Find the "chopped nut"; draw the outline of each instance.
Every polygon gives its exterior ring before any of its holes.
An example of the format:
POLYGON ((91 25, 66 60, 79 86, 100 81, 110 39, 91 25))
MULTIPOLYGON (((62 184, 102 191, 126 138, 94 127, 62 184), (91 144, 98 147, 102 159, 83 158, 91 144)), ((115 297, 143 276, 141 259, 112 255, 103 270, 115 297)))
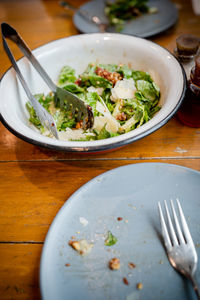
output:
POLYGON ((129 268, 131 269, 136 268, 136 265, 134 263, 130 262, 131 263, 128 263, 129 268))
POLYGON ((65 266, 67 267, 72 266, 68 263, 66 263, 65 266))
POLYGON ((80 245, 78 241, 71 241, 70 239, 69 244, 69 245, 75 249, 77 251, 81 250, 80 249, 80 245))
POLYGON ((117 220, 120 221, 124 219, 122 217, 118 217, 117 220))
POLYGON ((127 118, 126 114, 123 112, 119 114, 116 116, 116 119, 121 121, 125 121, 127 118))
POLYGON ((123 280, 124 284, 129 285, 129 283, 126 277, 124 277, 123 280))
POLYGON ((119 80, 122 80, 123 79, 121 75, 119 73, 115 72, 110 72, 106 70, 99 67, 97 67, 95 71, 95 72, 97 75, 102 77, 112 82, 114 86, 114 84, 119 80))
POLYGON ((143 284, 141 282, 136 285, 136 286, 138 290, 142 290, 143 288, 143 284))
POLYGON ((120 260, 117 258, 112 258, 109 262, 109 266, 111 270, 118 270, 120 267, 120 260))
POLYGON ((76 127, 76 129, 78 129, 82 128, 83 123, 82 119, 81 121, 77 122, 76 127))
POLYGON ((71 236, 71 239, 75 239, 76 237, 75 236, 71 236))

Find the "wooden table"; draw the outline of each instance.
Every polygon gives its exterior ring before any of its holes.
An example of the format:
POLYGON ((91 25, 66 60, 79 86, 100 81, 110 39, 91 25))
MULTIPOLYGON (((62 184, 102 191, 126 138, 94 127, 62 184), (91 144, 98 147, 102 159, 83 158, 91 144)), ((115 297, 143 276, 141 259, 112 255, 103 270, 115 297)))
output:
MULTIPOLYGON (((22 141, 9 132, 1 123, 0 128, 0 179, 0 204, 0 299, 40 299, 39 286, 39 265, 41 252, 44 240, 50 225, 56 214, 71 194, 89 180, 106 171, 124 165, 145 162, 161 162, 175 164, 195 169, 200 171, 200 129, 187 127, 181 124, 175 115, 164 127, 147 137, 123 148, 109 153, 84 155, 58 152, 42 149, 22 141)), ((32 49, 50 41, 78 33, 72 22, 71 16, 59 7, 56 0, 17 0, 0 0, 0 21, 9 23, 19 31, 32 49)), ((155 42, 172 51, 175 45, 175 38, 182 33, 192 33, 196 35, 200 34, 200 16, 194 16, 190 0, 175 0, 179 9, 179 21, 174 27, 151 39, 155 42)), ((0 51, 0 75, 4 74, 10 64, 1 44, 0 51)), ((12 48, 17 58, 22 57, 19 51, 13 44, 12 48)), ((85 1, 75 1, 77 7, 85 1)))

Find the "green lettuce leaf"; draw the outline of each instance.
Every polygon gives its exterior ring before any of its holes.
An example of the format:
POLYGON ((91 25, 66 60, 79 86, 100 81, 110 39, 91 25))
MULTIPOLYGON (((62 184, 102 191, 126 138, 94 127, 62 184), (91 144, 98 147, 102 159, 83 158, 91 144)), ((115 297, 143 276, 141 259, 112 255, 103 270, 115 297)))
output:
POLYGON ((97 92, 87 92, 85 95, 85 102, 92 107, 93 115, 96 116, 98 115, 98 113, 96 109, 96 105, 97 101, 101 100, 100 99, 99 94, 98 96, 97 92))
POLYGON ((69 66, 64 66, 61 70, 59 75, 58 78, 58 84, 61 85, 65 84, 66 82, 70 82, 74 83, 76 80, 77 79, 75 75, 75 70, 69 66))
POLYGON ((106 127, 106 123, 104 126, 100 131, 101 132, 97 132, 95 131, 97 139, 99 140, 102 139, 110 138, 111 136, 110 132, 107 131, 105 127, 106 127))
POLYGON ((36 113, 34 109, 30 103, 31 102, 27 102, 26 105, 26 107, 28 111, 30 116, 29 121, 39 129, 41 129, 42 125, 39 119, 36 114, 36 113))
POLYGON ((135 70, 137 71, 132 71, 132 76, 135 81, 140 80, 144 80, 149 82, 153 82, 153 81, 150 75, 149 74, 149 73, 141 71, 139 71, 135 70))
POLYGON ((136 85, 137 90, 141 92, 144 97, 152 101, 158 98, 160 94, 160 92, 157 86, 156 87, 155 89, 155 85, 145 80, 137 80, 136 85))
POLYGON ((54 119, 56 123, 57 129, 59 131, 65 131, 67 127, 68 128, 75 128, 77 121, 76 123, 76 118, 71 116, 71 112, 67 112, 59 109, 58 108, 56 112, 53 116, 54 119))
POLYGON ((84 89, 78 85, 74 83, 67 83, 61 88, 63 88, 68 91, 75 94, 84 92, 84 89))
POLYGON ((91 86, 98 87, 103 87, 104 89, 113 87, 112 86, 112 83, 106 79, 102 77, 97 75, 95 72, 97 66, 93 64, 89 64, 85 72, 80 75, 81 81, 81 85, 84 86, 88 86, 86 87, 93 85, 91 86))

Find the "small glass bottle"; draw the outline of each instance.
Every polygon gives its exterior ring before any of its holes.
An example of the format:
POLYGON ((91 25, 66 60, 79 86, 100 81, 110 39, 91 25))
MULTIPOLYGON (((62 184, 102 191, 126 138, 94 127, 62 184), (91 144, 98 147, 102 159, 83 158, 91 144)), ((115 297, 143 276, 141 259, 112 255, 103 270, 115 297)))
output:
POLYGON ((189 34, 181 34, 176 40, 176 48, 174 49, 174 53, 182 65, 185 71, 187 79, 188 81, 190 78, 190 72, 192 68, 194 65, 194 61, 195 57, 198 53, 199 44, 199 40, 196 36, 189 34))
POLYGON ((199 128, 200 126, 200 56, 197 56, 195 60, 195 65, 192 69, 190 75, 190 79, 187 83, 187 88, 184 100, 177 114, 180 121, 187 126, 199 128))

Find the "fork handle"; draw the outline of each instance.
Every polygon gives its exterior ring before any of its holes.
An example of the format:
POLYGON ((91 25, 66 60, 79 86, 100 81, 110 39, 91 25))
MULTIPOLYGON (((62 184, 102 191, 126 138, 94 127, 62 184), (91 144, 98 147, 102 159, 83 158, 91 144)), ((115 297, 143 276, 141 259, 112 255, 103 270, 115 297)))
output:
POLYGON ((200 300, 200 291, 197 283, 194 277, 195 276, 190 275, 189 278, 190 279, 194 290, 196 294, 198 300, 199 299, 200 300))

